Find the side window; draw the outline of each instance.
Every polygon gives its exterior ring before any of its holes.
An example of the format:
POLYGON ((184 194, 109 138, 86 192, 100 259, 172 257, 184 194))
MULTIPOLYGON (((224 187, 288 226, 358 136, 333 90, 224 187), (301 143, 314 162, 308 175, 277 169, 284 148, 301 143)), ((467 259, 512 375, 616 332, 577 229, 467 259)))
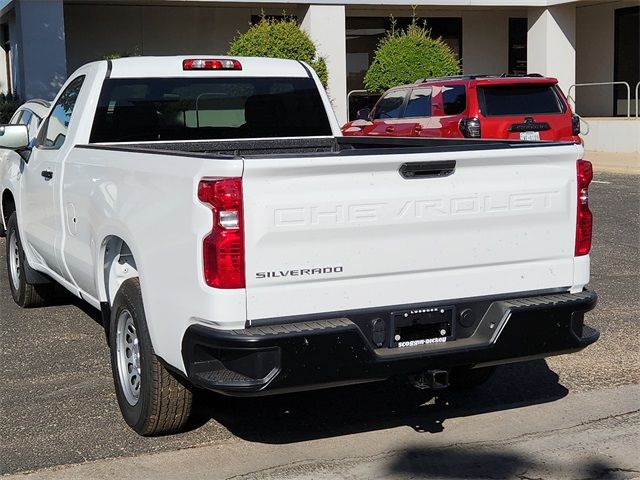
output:
POLYGON ((432 89, 429 87, 419 87, 412 90, 411 94, 406 107, 404 117, 408 118, 421 117, 427 117, 431 116, 432 110, 432 89))
POLYGON ((19 109, 14 113, 9 122, 9 124, 19 124, 19 121, 24 111, 19 109))
POLYGON ((32 114, 28 127, 30 137, 34 137, 37 134, 38 128, 40 124, 41 118, 36 115, 37 114, 32 114))
POLYGON ((377 105, 372 119, 378 119, 399 118, 402 113, 402 109, 407 91, 405 90, 394 90, 383 96, 377 105))
POLYGON ((464 112, 466 108, 466 89, 464 85, 456 85, 449 87, 444 87, 442 98, 444 114, 447 115, 458 115, 464 112))
POLYGON ((30 122, 33 115, 31 111, 27 110, 24 110, 24 111, 18 122, 20 124, 26 125, 28 126, 30 122))
POLYGON ((69 125, 75 104, 85 77, 81 76, 73 80, 63 92, 54 106, 42 130, 40 137, 42 145, 49 148, 59 148, 64 144, 67 134, 69 125))

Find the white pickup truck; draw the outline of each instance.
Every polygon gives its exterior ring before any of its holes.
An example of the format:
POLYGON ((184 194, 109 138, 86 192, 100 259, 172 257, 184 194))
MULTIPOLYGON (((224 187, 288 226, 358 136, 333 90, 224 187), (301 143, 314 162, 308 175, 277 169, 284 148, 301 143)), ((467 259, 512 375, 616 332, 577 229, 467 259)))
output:
POLYGON ((179 431, 189 418, 194 393, 201 388, 232 395, 259 395, 407 376, 418 387, 440 388, 454 383, 483 381, 495 365, 580 350, 598 339, 598 332, 583 323, 584 314, 595 306, 597 295, 588 290, 591 223, 587 189, 593 173, 577 144, 507 141, 342 137, 327 96, 314 72, 305 64, 285 59, 201 57, 142 57, 95 62, 78 69, 65 83, 31 146, 24 125, 0 126, 0 183, 10 288, 15 301, 24 308, 41 304, 52 281, 58 283, 102 312, 118 401, 126 423, 143 436, 179 431))

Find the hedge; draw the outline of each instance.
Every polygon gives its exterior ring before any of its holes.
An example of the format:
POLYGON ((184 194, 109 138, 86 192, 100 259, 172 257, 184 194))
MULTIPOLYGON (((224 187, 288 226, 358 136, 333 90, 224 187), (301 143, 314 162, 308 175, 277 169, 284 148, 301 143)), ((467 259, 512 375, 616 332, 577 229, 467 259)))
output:
POLYGON ((432 38, 430 30, 424 26, 419 25, 414 17, 413 22, 405 29, 395 29, 395 23, 392 18, 392 28, 379 43, 374 55, 374 59, 366 73, 364 80, 365 88, 371 92, 381 93, 392 87, 415 82, 419 78, 439 77, 458 74, 460 70, 460 64, 456 55, 441 38, 432 38))
POLYGON ((251 26, 247 32, 238 34, 230 44, 228 55, 235 56, 254 56, 292 59, 306 62, 315 70, 323 85, 327 86, 328 73, 325 59, 319 56, 315 45, 307 33, 303 31, 294 17, 286 17, 278 19, 269 18, 262 14, 260 22, 251 26))

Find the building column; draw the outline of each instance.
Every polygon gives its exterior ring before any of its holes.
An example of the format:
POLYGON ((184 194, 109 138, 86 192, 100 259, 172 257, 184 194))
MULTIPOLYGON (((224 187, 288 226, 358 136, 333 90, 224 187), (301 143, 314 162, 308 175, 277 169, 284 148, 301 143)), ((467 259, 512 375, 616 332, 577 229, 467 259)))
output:
POLYGON ((17 61, 12 68, 17 69, 17 88, 19 96, 26 100, 33 98, 52 99, 67 78, 64 24, 63 0, 15 0, 16 31, 11 42, 16 42, 17 50, 17 61))
POLYGON ((341 125, 347 121, 347 98, 346 47, 345 7, 341 5, 310 5, 301 8, 300 15, 302 28, 308 33, 316 45, 320 56, 324 57, 327 63, 328 73, 328 92, 335 113, 341 125))
POLYGON ((576 13, 575 5, 559 5, 546 8, 529 8, 528 13, 527 59, 529 72, 558 78, 559 85, 566 95, 570 86, 575 83, 576 59, 575 47, 576 13))

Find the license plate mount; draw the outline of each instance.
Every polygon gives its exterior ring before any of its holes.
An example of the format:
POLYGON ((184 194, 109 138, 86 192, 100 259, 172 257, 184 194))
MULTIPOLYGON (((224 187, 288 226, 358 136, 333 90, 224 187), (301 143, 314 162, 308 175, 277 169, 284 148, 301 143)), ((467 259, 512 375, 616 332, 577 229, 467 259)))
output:
POLYGON ((434 306, 402 311, 392 312, 391 348, 402 348, 448 342, 454 339, 454 321, 455 315, 453 306, 432 307, 434 306))

